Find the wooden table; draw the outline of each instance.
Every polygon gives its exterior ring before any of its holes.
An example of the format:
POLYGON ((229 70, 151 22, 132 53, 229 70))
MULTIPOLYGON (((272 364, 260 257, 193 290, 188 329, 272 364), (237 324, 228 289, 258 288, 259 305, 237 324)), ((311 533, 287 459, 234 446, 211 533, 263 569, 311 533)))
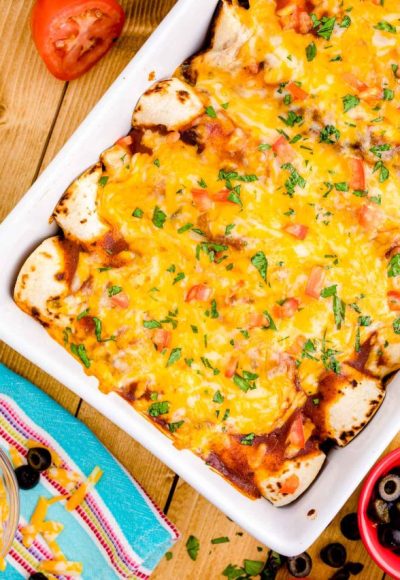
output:
MULTIPOLYGON (((0 19, 0 177, 0 220, 5 217, 81 122, 156 26, 174 4, 174 0, 122 0, 127 18, 123 36, 110 53, 90 72, 82 78, 71 83, 58 82, 46 70, 33 47, 29 27, 29 13, 34 0, 1 0, 2 15, 0 19)), ((3 344, 0 344, 0 361, 36 384, 87 425, 141 484, 176 524, 182 533, 182 538, 173 550, 173 559, 162 561, 154 574, 155 579, 193 579, 212 580, 225 577, 221 573, 229 563, 242 566, 243 559, 264 560, 268 550, 243 531, 131 438, 60 384, 3 344), (196 563, 190 559, 185 548, 186 540, 191 533, 200 540, 200 550, 196 563), (229 543, 213 545, 210 540, 222 536, 230 537, 229 543)), ((333 570, 323 565, 318 556, 321 547, 331 541, 341 541, 346 545, 350 559, 364 564, 365 568, 357 578, 361 580, 381 580, 384 576, 368 556, 361 543, 345 541, 339 532, 339 520, 344 514, 356 509, 358 489, 340 513, 310 550, 314 563, 312 580, 328 579, 333 570)), ((278 577, 282 579, 290 577, 283 570, 278 577)), ((390 448, 400 445, 399 435, 390 448)))

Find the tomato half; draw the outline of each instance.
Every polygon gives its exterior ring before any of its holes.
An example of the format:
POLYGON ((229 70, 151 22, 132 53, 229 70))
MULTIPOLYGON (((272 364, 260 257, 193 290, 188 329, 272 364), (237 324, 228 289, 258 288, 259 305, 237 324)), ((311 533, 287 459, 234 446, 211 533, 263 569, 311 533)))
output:
POLYGON ((72 80, 79 77, 92 67, 111 47, 113 42, 120 36, 125 18, 123 9, 116 0, 37 0, 32 12, 31 21, 33 39, 39 53, 51 73, 60 80, 72 80))

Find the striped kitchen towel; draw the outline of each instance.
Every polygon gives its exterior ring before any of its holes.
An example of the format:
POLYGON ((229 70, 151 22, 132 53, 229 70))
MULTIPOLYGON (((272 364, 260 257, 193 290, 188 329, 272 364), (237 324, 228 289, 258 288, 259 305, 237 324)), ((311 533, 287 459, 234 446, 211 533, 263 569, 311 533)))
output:
MULTIPOLYGON (((43 561, 53 560, 56 550, 69 561, 81 563, 83 572, 77 575, 85 580, 146 579, 165 553, 179 537, 179 533, 141 488, 97 439, 90 430, 31 383, 0 365, 0 445, 10 456, 24 463, 28 448, 35 442, 50 449, 56 465, 42 474, 39 484, 32 490, 20 492, 21 514, 18 531, 11 550, 6 560, 7 567, 0 577, 12 580, 28 577, 43 566, 43 561), (97 465, 104 473, 73 511, 67 511, 65 501, 47 501, 62 496, 70 497, 88 478, 97 465), (26 534, 32 515, 40 499, 46 507, 45 521, 54 523, 57 534, 34 533, 30 539, 26 534)), ((73 575, 61 572, 48 577, 67 579, 73 575)))

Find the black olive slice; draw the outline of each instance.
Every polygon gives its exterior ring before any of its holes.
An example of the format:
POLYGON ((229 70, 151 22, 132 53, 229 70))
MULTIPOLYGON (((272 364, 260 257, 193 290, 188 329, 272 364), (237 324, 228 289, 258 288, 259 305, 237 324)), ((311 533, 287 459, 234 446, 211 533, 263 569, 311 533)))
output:
POLYGON ((390 522, 394 528, 400 529, 400 502, 397 502, 393 505, 389 508, 390 522))
POLYGON ((286 563, 288 570, 293 577, 298 578, 302 578, 307 576, 310 574, 312 567, 312 560, 307 552, 303 552, 303 553, 297 556, 288 558, 286 563))
POLYGON ((389 548, 400 548, 400 530, 393 528, 388 524, 379 524, 378 527, 378 539, 382 546, 389 548))
POLYGON ((326 546, 320 551, 320 556, 323 562, 329 566, 334 568, 338 568, 342 567, 345 563, 347 558, 347 553, 345 547, 340 543, 331 543, 326 546))
POLYGON ((48 580, 47 576, 46 576, 42 573, 38 572, 31 575, 28 580, 48 580))
POLYGON ((34 488, 39 482, 40 476, 39 472, 28 465, 23 465, 15 469, 15 475, 20 489, 27 490, 34 488))
POLYGON ((361 563, 355 562, 347 562, 345 566, 343 567, 348 571, 349 571, 351 575, 357 575, 361 573, 365 566, 361 563))
POLYGON ((336 572, 331 576, 330 576, 329 580, 349 580, 350 578, 350 573, 347 569, 343 568, 336 572))
POLYGON ((355 541, 360 539, 360 534, 359 530, 358 525, 357 513, 353 512, 348 514, 343 517, 340 523, 340 527, 341 531, 345 538, 355 541))
POLYGON ((400 476, 393 474, 388 474, 379 482, 378 489, 380 497, 385 501, 390 502, 395 501, 400 498, 400 476))
POLYGON ((374 522, 386 524, 390 523, 389 506, 387 502, 379 498, 377 498, 371 502, 368 508, 368 515, 374 522))
POLYGON ((44 471, 50 467, 52 462, 51 454, 49 450, 44 448, 37 447, 29 449, 27 457, 28 464, 34 469, 40 472, 44 471))

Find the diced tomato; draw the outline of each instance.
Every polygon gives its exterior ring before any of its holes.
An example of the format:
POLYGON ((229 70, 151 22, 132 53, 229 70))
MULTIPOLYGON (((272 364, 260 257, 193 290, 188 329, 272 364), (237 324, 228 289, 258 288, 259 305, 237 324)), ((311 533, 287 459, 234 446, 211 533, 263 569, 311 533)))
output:
POLYGON ((400 292, 395 290, 392 290, 387 293, 388 303, 390 310, 395 311, 400 311, 400 292))
POLYGON ((293 161, 295 157, 295 152, 284 136, 280 136, 275 142, 272 146, 272 150, 276 155, 281 163, 287 163, 293 161))
POLYGON ((305 292, 308 296, 318 299, 320 297, 320 293, 323 287, 325 279, 325 269, 320 266, 314 266, 311 271, 308 280, 305 292))
POLYGON ((383 92, 381 88, 377 87, 367 87, 366 89, 362 90, 359 94, 360 98, 368 102, 371 101, 381 100, 383 97, 383 92))
POLYGON ((366 185, 364 164, 363 160, 359 158, 350 158, 349 161, 350 176, 350 180, 349 184, 351 189, 364 191, 366 185))
POLYGON ((120 36, 125 19, 124 12, 120 4, 115 0, 37 0, 32 11, 31 24, 33 39, 39 53, 51 73, 57 78, 63 80, 69 80, 76 79, 92 67, 111 47, 114 41, 120 36))
POLYGON ((225 369, 225 377, 230 378, 232 378, 235 374, 238 365, 239 359, 235 356, 231 356, 230 360, 229 360, 225 369))
POLYGON ((273 308, 274 315, 278 318, 289 318, 293 316, 297 311, 299 307, 299 301, 295 298, 292 297, 285 300, 285 302, 281 305, 275 304, 273 308))
POLYGON ((287 350, 288 353, 292 355, 297 356, 301 353, 307 340, 305 336, 301 335, 298 335, 292 344, 287 350))
POLYGON ((127 135, 127 136, 121 138, 117 140, 116 144, 123 146, 128 147, 132 144, 133 140, 133 139, 131 135, 127 135))
POLYGON ((205 212, 209 210, 213 207, 213 202, 209 195, 208 191, 204 189, 192 189, 191 193, 192 193, 193 200, 195 204, 200 211, 205 212))
POLYGON ((369 231, 373 231, 378 229, 384 218, 384 215, 382 211, 378 206, 366 204, 360 207, 359 207, 357 212, 359 224, 364 228, 369 231))
POLYGON ((167 330, 161 329, 156 329, 154 332, 152 340, 153 340, 153 342, 156 346, 158 351, 160 352, 169 347, 171 343, 172 337, 172 332, 167 330))
POLYGON ((252 313, 250 317, 249 326, 249 328, 269 327, 270 323, 266 316, 264 314, 260 313, 252 313))
POLYGON ((232 192, 227 189, 224 189, 212 194, 212 199, 217 202, 222 202, 235 203, 228 199, 232 192))
POLYGON ((297 13, 297 22, 295 26, 296 31, 301 33, 302 34, 306 34, 311 31, 313 27, 313 23, 311 18, 309 14, 308 13, 304 11, 298 10, 297 13))
POLYGON ((306 226, 301 224, 295 223, 289 223, 291 224, 287 224, 284 228, 284 231, 288 233, 294 237, 298 239, 303 240, 305 239, 308 233, 309 228, 306 226))
POLYGON ((120 292, 110 298, 110 302, 111 302, 113 306, 121 308, 128 308, 129 304, 129 298, 126 293, 122 292, 120 292))
POLYGON ((286 89, 290 92, 294 100, 303 100, 307 98, 309 96, 307 92, 302 89, 299 85, 294 82, 290 82, 286 85, 286 89))
POLYGON ((344 80, 354 89, 358 92, 361 92, 367 89, 368 89, 368 85, 361 81, 352 73, 344 73, 343 76, 344 80))
POLYGON ((280 488, 280 493, 283 494, 291 494, 295 493, 298 488, 300 484, 300 481, 297 475, 293 474, 294 475, 289 476, 282 484, 280 488))
POLYGON ((212 292, 211 288, 203 284, 199 284, 194 286, 190 288, 186 296, 185 300, 186 302, 197 301, 208 301, 211 296, 212 292))
POLYGON ((287 439, 290 444, 300 449, 303 449, 305 445, 305 439, 304 432, 302 415, 300 413, 296 418, 291 425, 287 439))

